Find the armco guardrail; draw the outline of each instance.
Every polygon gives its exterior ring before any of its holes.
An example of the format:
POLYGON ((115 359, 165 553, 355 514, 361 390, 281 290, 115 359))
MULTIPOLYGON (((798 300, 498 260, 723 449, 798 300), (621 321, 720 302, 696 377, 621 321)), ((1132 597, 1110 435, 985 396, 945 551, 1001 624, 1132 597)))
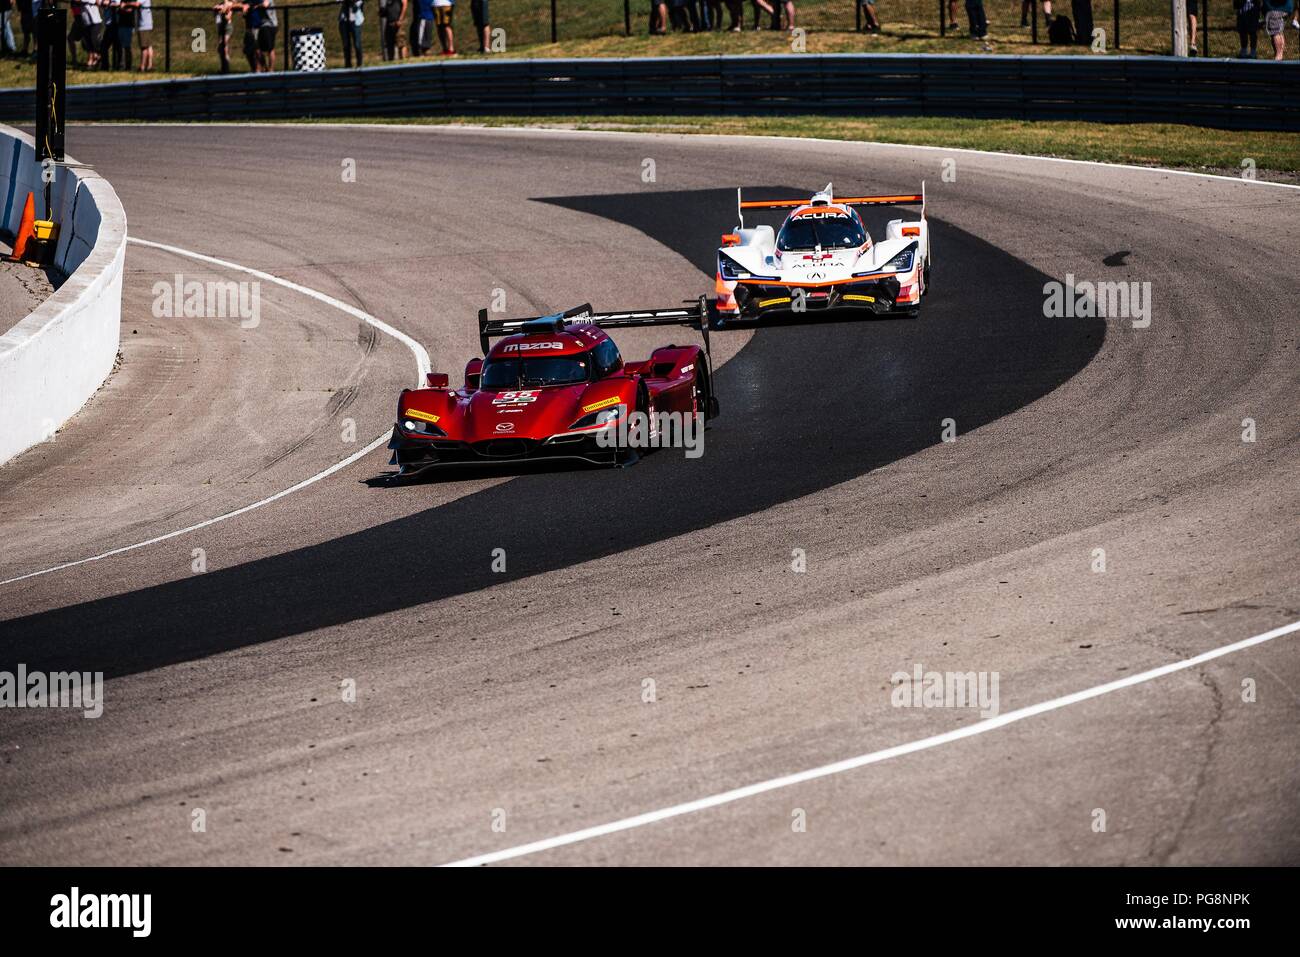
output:
MULTIPOLYGON (((126 240, 126 217, 117 196, 109 183, 92 170, 71 165, 58 168, 52 198, 55 221, 61 225, 55 263, 67 277, 47 301, 0 337, 0 463, 41 441, 49 438, 99 388, 112 369, 119 344, 122 278, 126 240)), ((39 215, 43 201, 43 183, 30 136, 0 125, 0 224, 10 236, 17 229, 28 191, 36 193, 39 215)))
MULTIPOLYGON (((293 72, 70 87, 66 104, 70 120, 243 120, 311 117, 506 114, 532 115, 642 113, 902 115, 1178 123, 1234 129, 1300 131, 1300 62, 1233 61, 1159 57, 1069 56, 965 56, 886 54, 793 54, 761 56, 484 60, 303 73, 293 72)), ((0 90, 0 119, 30 118, 34 100, 29 90, 0 90)))

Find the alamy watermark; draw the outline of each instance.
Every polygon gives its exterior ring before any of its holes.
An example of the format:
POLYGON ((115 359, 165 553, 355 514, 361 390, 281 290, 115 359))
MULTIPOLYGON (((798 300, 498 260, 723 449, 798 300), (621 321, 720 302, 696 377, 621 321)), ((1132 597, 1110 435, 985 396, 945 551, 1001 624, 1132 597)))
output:
POLYGON ((619 416, 605 428, 595 433, 596 444, 602 448, 653 449, 662 448, 682 448, 686 458, 699 458, 703 455, 705 428, 703 415, 678 412, 658 412, 648 413, 635 411, 629 414, 619 416))
POLYGON ((256 328, 260 323, 261 281, 209 280, 186 280, 182 274, 175 274, 172 281, 158 280, 152 287, 153 302, 152 313, 155 318, 192 318, 215 319, 238 318, 242 329, 256 328))
POLYGON ((1132 319, 1132 328, 1145 329, 1151 324, 1152 297, 1151 282, 1101 281, 1077 281, 1073 273, 1067 273, 1064 283, 1053 280, 1043 285, 1044 300, 1043 315, 1048 318, 1093 318, 1132 319))
POLYGON ((16 672, 0 671, 0 708, 66 708, 81 709, 85 718, 91 719, 101 717, 103 709, 103 672, 58 672, 28 671, 25 665, 19 663, 16 672))
POLYGON ((996 717, 999 712, 1000 672, 948 672, 926 671, 920 662, 914 665, 912 672, 898 671, 891 676, 891 703, 894 707, 923 708, 978 708, 982 718, 996 717))

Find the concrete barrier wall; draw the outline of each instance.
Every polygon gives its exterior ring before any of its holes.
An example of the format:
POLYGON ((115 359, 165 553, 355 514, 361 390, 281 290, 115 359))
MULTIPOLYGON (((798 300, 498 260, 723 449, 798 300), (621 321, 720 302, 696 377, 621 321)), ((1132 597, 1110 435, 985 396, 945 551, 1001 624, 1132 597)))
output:
MULTIPOLYGON (((126 217, 113 187, 96 172, 71 165, 58 168, 52 198, 55 221, 62 227, 54 261, 66 278, 50 299, 0 337, 0 464, 52 435, 80 408, 110 374, 119 346, 122 280, 126 239, 126 217)), ((0 125, 0 224, 10 236, 17 230, 28 191, 36 194, 37 219, 44 216, 42 177, 31 136, 0 125)))

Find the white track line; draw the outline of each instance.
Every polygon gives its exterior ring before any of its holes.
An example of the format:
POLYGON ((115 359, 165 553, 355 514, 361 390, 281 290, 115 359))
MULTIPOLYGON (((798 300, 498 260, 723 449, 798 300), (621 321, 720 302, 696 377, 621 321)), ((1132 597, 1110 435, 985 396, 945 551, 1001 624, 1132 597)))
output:
POLYGON ((1026 719, 1098 697, 1202 664, 1211 660, 1300 631, 1300 620, 1261 634, 1176 662, 984 720, 966 727, 814 768, 727 791, 704 798, 565 834, 449 863, 443 866, 464 867, 484 865, 524 856, 636 828, 730 803, 754 796, 863 767, 979 735, 1026 719))
MULTIPOLYGON (((325 303, 372 326, 406 345, 414 355, 417 363, 417 383, 431 369, 430 357, 422 345, 404 333, 363 311, 324 293, 253 268, 169 245, 128 237, 128 243, 161 250, 253 276, 325 303)), ((115 556, 193 532, 244 514, 272 503, 332 475, 381 446, 389 438, 385 432, 364 448, 318 473, 270 496, 253 503, 184 528, 96 555, 43 569, 0 581, 1 586, 115 556)))

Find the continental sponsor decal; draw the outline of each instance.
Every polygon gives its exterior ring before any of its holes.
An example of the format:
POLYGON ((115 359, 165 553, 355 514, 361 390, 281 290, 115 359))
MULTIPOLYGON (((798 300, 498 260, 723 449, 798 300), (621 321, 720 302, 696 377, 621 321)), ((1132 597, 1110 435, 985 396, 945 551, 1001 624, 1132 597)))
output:
POLYGON ((583 413, 588 413, 596 411, 616 405, 620 402, 620 397, 613 396, 582 407, 583 413))
POLYGON ((433 423, 437 423, 440 419, 440 416, 414 409, 408 409, 402 414, 406 417, 417 419, 433 423))

